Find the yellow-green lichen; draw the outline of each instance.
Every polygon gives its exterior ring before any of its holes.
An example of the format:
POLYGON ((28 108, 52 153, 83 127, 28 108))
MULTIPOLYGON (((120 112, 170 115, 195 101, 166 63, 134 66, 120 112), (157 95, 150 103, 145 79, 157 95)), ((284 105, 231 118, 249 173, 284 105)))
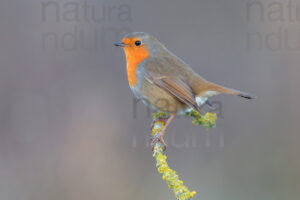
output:
MULTIPOLYGON (((167 157, 164 153, 162 145, 159 141, 158 143, 156 143, 153 149, 153 156, 156 160, 156 166, 159 173, 162 174, 162 179, 166 181, 169 187, 173 192, 177 200, 189 200, 193 198, 193 197, 196 193, 196 191, 190 191, 187 187, 183 185, 183 181, 179 180, 179 178, 176 172, 169 167, 167 161, 167 157)), ((163 128, 164 124, 163 122, 158 121, 154 124, 152 132, 153 137, 156 137, 159 133, 162 128, 163 128)))
POLYGON ((156 119, 160 117, 167 117, 167 114, 163 112, 156 112, 158 113, 153 113, 153 119, 156 119))
POLYGON ((192 123, 196 125, 201 125, 205 127, 207 129, 214 127, 215 127, 216 123, 217 117, 216 113, 211 113, 207 112, 205 115, 201 115, 197 112, 193 110, 185 114, 188 116, 189 116, 193 117, 193 121, 192 123))
MULTIPOLYGON (((197 192, 195 191, 190 191, 187 187, 183 185, 183 181, 179 180, 179 178, 176 171, 172 170, 168 165, 167 161, 167 157, 164 153, 163 147, 161 142, 157 142, 154 146, 153 151, 153 156, 156 160, 156 167, 159 173, 162 174, 162 179, 166 181, 169 187, 173 192, 177 200, 191 200, 197 192)), ((205 115, 201 115, 197 112, 193 110, 185 115, 193 117, 193 123, 197 125, 202 125, 208 129, 214 127, 217 117, 215 113, 206 113, 205 115)), ((165 124, 163 120, 158 120, 164 118, 168 115, 162 112, 158 112, 153 114, 154 124, 153 123, 152 136, 153 138, 158 137, 160 132, 163 128, 165 124)))

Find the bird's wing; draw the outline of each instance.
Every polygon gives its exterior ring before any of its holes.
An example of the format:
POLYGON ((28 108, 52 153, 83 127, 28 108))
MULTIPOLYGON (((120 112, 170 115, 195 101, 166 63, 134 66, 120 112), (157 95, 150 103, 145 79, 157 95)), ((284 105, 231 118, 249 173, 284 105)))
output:
POLYGON ((165 90, 180 101, 186 104, 200 113, 200 109, 195 100, 195 97, 193 92, 190 86, 182 79, 178 76, 168 76, 157 74, 151 71, 146 73, 145 78, 150 82, 165 90))

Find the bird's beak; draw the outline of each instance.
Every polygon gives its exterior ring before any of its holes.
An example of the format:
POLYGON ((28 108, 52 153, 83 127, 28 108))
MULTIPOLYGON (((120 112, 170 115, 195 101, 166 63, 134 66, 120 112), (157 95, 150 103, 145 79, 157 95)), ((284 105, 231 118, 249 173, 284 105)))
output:
POLYGON ((128 46, 122 42, 117 42, 115 43, 114 44, 114 45, 119 47, 123 47, 128 46))

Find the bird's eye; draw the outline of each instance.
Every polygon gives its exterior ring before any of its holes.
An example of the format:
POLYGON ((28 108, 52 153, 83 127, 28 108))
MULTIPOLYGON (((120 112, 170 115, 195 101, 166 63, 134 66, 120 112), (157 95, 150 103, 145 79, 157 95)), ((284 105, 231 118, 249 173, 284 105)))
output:
POLYGON ((142 41, 139 40, 135 41, 135 45, 138 46, 142 45, 141 44, 141 42, 142 41))

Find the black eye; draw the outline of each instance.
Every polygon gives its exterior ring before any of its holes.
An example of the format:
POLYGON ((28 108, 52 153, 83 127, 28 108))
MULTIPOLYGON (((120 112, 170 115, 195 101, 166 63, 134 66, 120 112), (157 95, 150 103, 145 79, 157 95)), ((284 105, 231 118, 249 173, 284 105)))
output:
POLYGON ((137 40, 136 42, 135 40, 135 45, 138 46, 142 45, 141 44, 141 41, 137 40))

